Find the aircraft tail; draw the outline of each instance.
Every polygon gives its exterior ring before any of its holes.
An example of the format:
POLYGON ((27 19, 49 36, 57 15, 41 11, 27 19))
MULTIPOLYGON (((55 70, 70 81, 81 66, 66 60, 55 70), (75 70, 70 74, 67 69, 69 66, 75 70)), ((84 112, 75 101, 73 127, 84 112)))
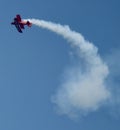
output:
POLYGON ((27 20, 27 24, 30 28, 32 25, 32 23, 28 21, 27 20))

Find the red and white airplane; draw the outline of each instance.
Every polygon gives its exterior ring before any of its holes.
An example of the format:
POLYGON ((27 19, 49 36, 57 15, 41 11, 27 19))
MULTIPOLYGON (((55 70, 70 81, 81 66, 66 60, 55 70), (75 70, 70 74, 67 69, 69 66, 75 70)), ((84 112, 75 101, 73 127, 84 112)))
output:
POLYGON ((29 27, 33 26, 32 25, 32 23, 28 21, 22 20, 20 15, 18 13, 14 19, 14 21, 10 24, 15 25, 16 29, 17 27, 18 32, 22 33, 22 29, 24 29, 24 26, 27 25, 29 27))

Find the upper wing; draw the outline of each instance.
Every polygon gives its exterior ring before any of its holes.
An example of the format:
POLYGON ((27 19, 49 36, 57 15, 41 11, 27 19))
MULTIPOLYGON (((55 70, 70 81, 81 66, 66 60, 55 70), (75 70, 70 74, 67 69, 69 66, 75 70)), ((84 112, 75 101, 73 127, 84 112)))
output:
POLYGON ((20 22, 21 21, 21 17, 18 13, 18 15, 16 15, 17 21, 20 22))

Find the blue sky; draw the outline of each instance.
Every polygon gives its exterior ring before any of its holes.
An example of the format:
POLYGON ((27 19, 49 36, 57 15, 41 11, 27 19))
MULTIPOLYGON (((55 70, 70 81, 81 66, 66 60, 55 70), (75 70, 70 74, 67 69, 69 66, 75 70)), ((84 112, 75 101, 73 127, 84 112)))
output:
POLYGON ((119 81, 120 64, 118 59, 120 55, 119 51, 120 47, 120 29, 119 31, 120 24, 120 2, 117 0, 100 0, 102 1, 94 0, 90 1, 86 0, 60 0, 62 1, 54 0, 51 1, 47 0, 22 1, 12 0, 14 1, 1 0, 0 9, 1 24, 0 31, 1 36, 0 41, 0 129, 3 130, 41 130, 39 129, 46 130, 63 130, 67 129, 72 130, 78 130, 82 129, 87 130, 116 130, 120 129, 120 109, 119 96, 117 98, 115 94, 119 95, 119 81), (35 18, 62 24, 66 24, 70 26, 72 30, 79 32, 88 40, 98 47, 99 53, 103 59, 109 65, 110 72, 107 85, 114 93, 113 95, 114 99, 109 104, 98 109, 97 111, 91 112, 85 116, 80 116, 76 119, 71 119, 67 116, 58 114, 55 109, 55 104, 51 102, 51 98, 57 91, 63 79, 64 70, 78 63, 77 57, 71 57, 70 52, 73 51, 65 39, 47 30, 34 26, 30 28, 26 27, 23 34, 19 34, 15 28, 10 24, 14 17, 18 13, 22 15, 23 18, 35 18))

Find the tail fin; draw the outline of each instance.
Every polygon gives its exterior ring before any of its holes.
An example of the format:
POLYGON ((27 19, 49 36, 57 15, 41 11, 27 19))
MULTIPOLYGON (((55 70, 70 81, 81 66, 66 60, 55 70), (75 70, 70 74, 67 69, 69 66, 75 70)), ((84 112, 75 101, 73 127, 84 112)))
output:
POLYGON ((32 25, 32 23, 28 21, 27 20, 27 24, 30 28, 32 25))

